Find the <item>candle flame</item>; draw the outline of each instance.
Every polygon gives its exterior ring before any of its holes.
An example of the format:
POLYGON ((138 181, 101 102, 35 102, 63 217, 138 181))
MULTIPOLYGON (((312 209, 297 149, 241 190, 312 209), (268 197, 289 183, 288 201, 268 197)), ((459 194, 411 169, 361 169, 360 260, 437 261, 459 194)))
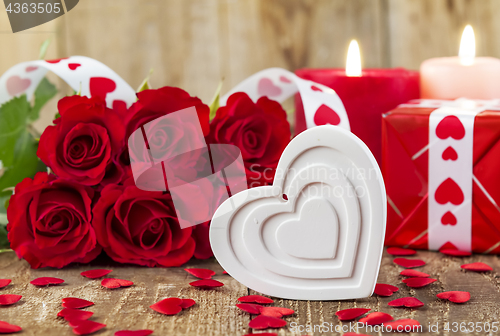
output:
POLYGON ((474 64, 475 52, 475 39, 474 32, 471 25, 467 25, 464 30, 462 35, 459 52, 460 63, 467 66, 474 64))
POLYGON ((358 43, 356 40, 351 40, 348 50, 346 64, 346 76, 351 77, 360 77, 362 74, 361 64, 360 51, 358 43))

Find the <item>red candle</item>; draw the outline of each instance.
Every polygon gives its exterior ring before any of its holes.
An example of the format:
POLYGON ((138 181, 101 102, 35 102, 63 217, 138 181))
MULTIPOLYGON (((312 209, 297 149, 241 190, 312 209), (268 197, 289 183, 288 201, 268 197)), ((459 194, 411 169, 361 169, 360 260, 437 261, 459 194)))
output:
MULTIPOLYGON (((359 70, 354 72, 344 69, 300 69, 295 72, 299 77, 323 84, 335 90, 341 99, 348 115, 352 132, 365 142, 372 152, 379 163, 381 158, 381 120, 382 114, 393 109, 398 105, 420 97, 419 86, 419 72, 401 68, 387 69, 367 69, 361 70, 359 62, 359 70)), ((296 111, 295 135, 307 129, 302 102, 298 94, 295 101, 296 111)), ((348 54, 348 66, 350 56, 351 50, 348 54)), ((353 58, 359 58, 359 54, 353 58)))

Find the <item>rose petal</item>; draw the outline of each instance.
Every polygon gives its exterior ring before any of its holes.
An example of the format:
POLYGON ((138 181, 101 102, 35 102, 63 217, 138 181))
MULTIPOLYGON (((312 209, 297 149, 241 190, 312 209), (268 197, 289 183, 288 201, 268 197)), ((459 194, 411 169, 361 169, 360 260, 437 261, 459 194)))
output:
POLYGON ((190 283, 191 286, 200 288, 205 289, 210 289, 223 286, 225 285, 223 283, 216 280, 210 279, 206 279, 204 280, 198 280, 190 283))
POLYGON ((475 262, 473 263, 461 265, 462 270, 463 269, 472 271, 477 272, 486 272, 494 270, 488 265, 484 263, 480 262, 475 262))
POLYGON ((439 251, 440 252, 443 254, 450 256, 459 257, 464 257, 471 256, 472 254, 471 252, 463 251, 452 249, 444 249, 439 251))
POLYGON ((186 309, 192 306, 196 303, 196 301, 192 299, 180 299, 182 300, 181 305, 181 307, 182 309, 186 309))
POLYGON ((62 306, 65 308, 70 308, 79 309, 88 307, 94 305, 94 303, 93 302, 78 298, 70 297, 68 298, 63 298, 62 301, 62 306))
POLYGON ((377 325, 393 320, 392 316, 386 313, 380 312, 374 312, 369 314, 365 317, 360 319, 359 322, 364 323, 368 325, 377 325))
POLYGON ((397 247, 391 247, 387 248, 387 250, 388 253, 394 256, 406 256, 415 255, 416 253, 416 251, 412 249, 409 249, 397 247))
POLYGON ((78 335, 84 335, 91 334, 107 326, 104 324, 89 320, 75 320, 70 322, 70 326, 74 327, 73 328, 73 332, 78 335))
POLYGON ((114 289, 122 287, 129 287, 133 285, 134 283, 131 281, 120 279, 110 278, 106 278, 102 280, 101 284, 102 286, 110 289, 114 289))
POLYGON ((90 270, 82 272, 81 275, 90 279, 95 279, 103 277, 112 272, 112 270, 102 269, 92 269, 94 270, 90 270))
POLYGON ((347 321, 352 320, 366 313, 372 309, 364 308, 348 308, 350 309, 346 309, 338 311, 334 314, 339 318, 340 321, 347 321))
POLYGON ((11 279, 0 279, 0 289, 5 287, 9 285, 11 283, 11 279))
POLYGON ((22 328, 16 325, 13 325, 3 321, 0 321, 0 334, 7 334, 14 333, 18 332, 22 330, 22 328))
POLYGON ((11 305, 18 302, 22 297, 21 295, 7 294, 2 294, 4 295, 0 295, 0 306, 6 306, 11 305))
POLYGON ((295 311, 291 309, 282 307, 261 307, 260 312, 261 315, 282 318, 280 317, 291 315, 295 313, 295 311))
POLYGON ((59 278, 47 277, 40 277, 35 279, 30 282, 32 285, 39 286, 57 285, 65 282, 64 281, 64 280, 59 278))
POLYGON ((470 294, 469 292, 461 291, 446 291, 448 292, 444 292, 437 294, 437 298, 448 300, 455 303, 462 303, 466 302, 470 300, 470 294))
POLYGON ((404 298, 399 298, 391 301, 387 304, 390 306, 395 307, 402 307, 413 308, 420 307, 424 306, 424 303, 417 299, 413 297, 402 297, 404 298))
POLYGON ((396 258, 392 261, 398 265, 407 268, 411 268, 423 266, 426 264, 423 260, 417 259, 397 258, 396 258))
POLYGON ((58 312, 57 316, 59 317, 63 317, 66 321, 77 320, 85 320, 90 318, 94 313, 89 311, 85 311, 73 308, 65 308, 58 312))
POLYGON ((375 287, 374 293, 380 296, 390 296, 395 292, 399 290, 399 288, 398 287, 386 284, 379 284, 377 283, 375 287))
POLYGON ((437 281, 437 279, 429 278, 407 278, 409 279, 404 279, 402 282, 408 285, 409 287, 414 288, 420 288, 428 285, 436 281, 437 281))
POLYGON ((271 299, 270 298, 259 295, 247 295, 249 296, 245 296, 238 298, 238 301, 242 302, 251 303, 257 303, 266 304, 273 303, 275 302, 271 299))
POLYGON ((404 269, 400 274, 400 275, 410 277, 421 277, 423 278, 430 277, 430 275, 426 273, 418 271, 411 269, 404 269))
POLYGON ((236 307, 248 313, 252 314, 259 315, 261 310, 262 306, 258 305, 259 304, 247 303, 239 303, 241 304, 236 304, 236 307))
POLYGON ((178 298, 166 298, 150 306, 150 308, 160 313, 167 315, 174 315, 182 311, 182 306, 183 300, 178 298))
POLYGON ((135 331, 129 330, 123 330, 115 332, 114 336, 147 336, 153 333, 153 330, 133 330, 135 331))
POLYGON ((392 331, 396 331, 400 332, 404 331, 411 332, 415 332, 421 330, 420 326, 422 325, 417 321, 413 319, 402 319, 398 320, 384 323, 384 327, 387 329, 392 327, 392 331))
POLYGON ((203 279, 211 279, 213 275, 217 274, 213 271, 208 269, 196 268, 186 268, 185 271, 198 278, 203 279))
POLYGON ((249 326, 250 328, 260 330, 270 328, 279 328, 283 327, 288 323, 280 318, 278 318, 269 316, 259 315, 249 322, 249 326))

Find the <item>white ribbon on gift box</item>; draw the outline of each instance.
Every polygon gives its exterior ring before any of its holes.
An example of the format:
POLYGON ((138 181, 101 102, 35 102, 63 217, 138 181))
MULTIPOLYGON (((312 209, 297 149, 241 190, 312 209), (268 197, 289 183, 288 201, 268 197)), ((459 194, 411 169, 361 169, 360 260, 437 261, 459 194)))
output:
MULTIPOLYGON (((453 101, 445 100, 416 100, 397 106, 411 108, 436 108, 431 113, 429 119, 429 143, 412 157, 413 161, 429 149, 428 180, 428 229, 417 236, 408 245, 417 240, 427 233, 429 249, 438 250, 445 244, 449 242, 459 249, 465 251, 472 251, 472 186, 474 181, 480 189, 499 212, 500 208, 485 188, 473 174, 473 158, 474 120, 476 115, 487 110, 500 111, 500 100, 472 100, 461 98, 453 101), (458 205, 454 205, 449 202, 445 204, 439 204, 434 197, 437 189, 446 178, 451 178, 461 189, 464 195, 464 201, 458 205), (443 139, 437 138, 436 129, 441 120, 448 116, 456 116, 464 126, 465 135, 461 140, 456 140, 450 137, 443 139), (457 160, 443 160, 441 153, 450 146, 459 154, 457 160), (458 219, 456 225, 443 225, 440 220, 448 210, 458 219)), ((398 213, 402 214, 392 201, 388 198, 390 206, 398 213)), ((498 246, 500 242, 487 249, 486 254, 498 246)))

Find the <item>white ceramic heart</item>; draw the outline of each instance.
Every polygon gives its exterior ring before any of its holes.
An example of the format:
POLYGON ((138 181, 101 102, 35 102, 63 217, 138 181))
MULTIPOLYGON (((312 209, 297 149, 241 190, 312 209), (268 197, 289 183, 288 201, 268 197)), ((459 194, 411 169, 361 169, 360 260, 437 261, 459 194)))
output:
POLYGON ((382 254, 386 219, 386 203, 385 188, 380 170, 373 156, 365 144, 350 132, 338 127, 328 125, 311 128, 300 134, 291 141, 280 158, 273 185, 245 190, 226 200, 217 210, 212 220, 210 231, 210 240, 215 256, 224 269, 234 278, 250 288, 265 294, 282 298, 308 300, 328 300, 351 299, 370 296, 373 292, 378 274, 382 254))

